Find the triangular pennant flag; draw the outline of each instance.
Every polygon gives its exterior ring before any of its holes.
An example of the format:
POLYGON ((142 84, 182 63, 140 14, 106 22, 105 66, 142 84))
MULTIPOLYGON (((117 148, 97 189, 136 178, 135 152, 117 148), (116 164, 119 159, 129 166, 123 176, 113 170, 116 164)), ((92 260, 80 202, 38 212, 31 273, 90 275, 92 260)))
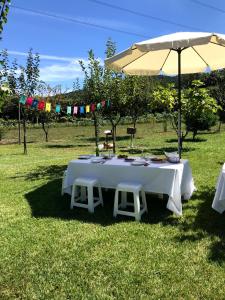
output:
POLYGON ((70 115, 71 115, 72 107, 71 106, 67 106, 67 114, 70 115))
POLYGON ((89 113, 90 111, 90 105, 86 105, 86 113, 89 113))
POLYGON ((51 110, 51 103, 47 102, 46 103, 45 110, 46 112, 50 112, 51 110))
POLYGON ((106 101, 104 99, 101 103, 102 107, 105 107, 106 101))
POLYGON ((38 106, 38 110, 44 110, 45 106, 45 102, 42 100, 43 101, 39 101, 38 106))
POLYGON ((91 112, 94 112, 95 110, 95 104, 91 104, 91 112))
POLYGON ((80 106, 80 114, 85 114, 85 110, 84 106, 80 106))
POLYGON ((108 109, 110 106, 110 100, 107 100, 107 104, 106 105, 108 109))
POLYGON ((57 104, 55 110, 56 113, 60 113, 61 109, 61 108, 60 104, 57 104))
POLYGON ((79 114, 78 113, 78 107, 76 106, 74 106, 73 113, 75 115, 79 114))
POLYGON ((22 104, 25 104, 26 102, 26 96, 25 95, 21 95, 19 102, 22 104))
POLYGON ((100 110, 101 108, 101 103, 97 103, 97 110, 100 110))
POLYGON ((31 107, 32 108, 37 108, 39 102, 38 99, 34 99, 32 104, 31 107))
POLYGON ((26 105, 31 106, 33 101, 33 98, 32 97, 28 97, 26 100, 26 105))

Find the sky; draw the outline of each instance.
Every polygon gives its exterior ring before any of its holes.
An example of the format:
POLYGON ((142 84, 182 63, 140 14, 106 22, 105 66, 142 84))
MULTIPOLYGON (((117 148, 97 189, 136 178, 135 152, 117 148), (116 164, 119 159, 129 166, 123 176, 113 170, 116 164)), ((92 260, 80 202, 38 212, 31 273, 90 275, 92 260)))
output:
POLYGON ((103 62, 105 55, 105 45, 108 38, 116 42, 118 52, 130 47, 133 43, 166 34, 182 31, 196 31, 225 33, 225 0, 141 0, 137 1, 129 0, 67 0, 63 1, 51 0, 11 0, 11 5, 7 23, 4 27, 1 43, 1 49, 7 49, 11 59, 16 58, 21 65, 25 64, 27 52, 31 48, 40 54, 40 78, 53 86, 59 84, 65 89, 71 89, 73 83, 78 77, 82 85, 83 75, 78 62, 81 58, 85 63, 88 55, 88 50, 93 49, 96 56, 103 62))

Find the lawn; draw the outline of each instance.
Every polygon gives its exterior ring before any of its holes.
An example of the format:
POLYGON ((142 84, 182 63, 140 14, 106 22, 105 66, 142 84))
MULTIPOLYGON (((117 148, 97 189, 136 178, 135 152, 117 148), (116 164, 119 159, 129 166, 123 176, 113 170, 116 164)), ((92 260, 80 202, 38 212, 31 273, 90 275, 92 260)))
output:
MULTIPOLYGON (((143 221, 138 223, 126 217, 112 218, 113 192, 103 192, 105 208, 98 207, 94 215, 90 215, 86 210, 79 209, 69 210, 70 197, 60 195, 62 173, 69 161, 82 153, 94 153, 93 127, 82 127, 70 128, 64 127, 50 129, 49 143, 45 143, 42 131, 38 129, 28 130, 28 156, 22 155, 22 147, 16 144, 0 145, 0 158, 1 170, 0 193, 1 200, 0 205, 0 299, 212 299, 225 299, 225 216, 217 213, 211 209, 216 180, 225 157, 225 129, 219 134, 214 132, 201 134, 196 142, 188 140, 184 144, 183 157, 190 161, 197 190, 189 201, 183 202, 183 217, 179 218, 175 216, 166 209, 166 201, 158 198, 147 197, 149 212, 143 216, 143 221)), ((135 144, 145 152, 160 155, 165 150, 177 149, 176 137, 173 131, 163 133, 160 127, 154 127, 150 124, 139 124, 135 144)), ((119 126, 118 131, 118 153, 126 153, 129 142, 126 133, 126 126, 119 126)), ((6 134, 8 140, 15 138, 16 132, 12 130, 6 134)))

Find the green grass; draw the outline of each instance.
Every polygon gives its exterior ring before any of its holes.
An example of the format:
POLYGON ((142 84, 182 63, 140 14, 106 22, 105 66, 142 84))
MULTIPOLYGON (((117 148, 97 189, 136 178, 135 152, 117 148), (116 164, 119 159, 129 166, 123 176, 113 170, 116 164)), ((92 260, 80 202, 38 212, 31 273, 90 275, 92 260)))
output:
MULTIPOLYGON (((183 203, 183 217, 179 218, 171 214, 166 208, 166 201, 151 197, 147 197, 149 213, 143 217, 143 221, 138 223, 129 218, 121 217, 115 220, 112 216, 113 200, 113 192, 103 193, 105 208, 97 208, 94 215, 90 215, 86 210, 79 209, 69 210, 69 196, 60 197, 62 173, 69 161, 82 153, 94 153, 93 131, 92 127, 50 129, 50 143, 45 143, 42 131, 38 129, 28 130, 28 156, 22 154, 22 146, 15 144, 0 146, 0 164, 1 168, 0 197, 0 299, 225 299, 225 217, 212 210, 211 206, 215 190, 215 183, 225 157, 225 132, 200 134, 197 142, 185 141, 183 157, 189 159, 196 185, 198 189, 190 200, 183 203)), ((171 150, 177 148, 176 137, 173 131, 163 133, 159 127, 153 127, 147 124, 139 124, 135 144, 145 152, 160 155, 164 149, 171 150)), ((118 153, 126 153, 130 141, 126 137, 126 126, 120 126, 118 130, 118 153)), ((6 139, 15 139, 16 131, 9 131, 6 139)))

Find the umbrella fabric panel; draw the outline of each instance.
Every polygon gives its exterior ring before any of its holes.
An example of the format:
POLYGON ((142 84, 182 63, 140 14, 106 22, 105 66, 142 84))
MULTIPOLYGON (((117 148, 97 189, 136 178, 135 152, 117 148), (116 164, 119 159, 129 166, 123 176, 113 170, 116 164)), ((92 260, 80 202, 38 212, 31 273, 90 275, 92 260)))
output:
MULTIPOLYGON (((196 46, 194 48, 202 57, 207 63, 209 66, 211 70, 215 70, 224 68, 225 66, 225 46, 220 45, 211 43, 210 43, 206 45, 196 46)), ((186 51, 185 49, 184 53, 186 51)))
MULTIPOLYGON (((181 66, 182 74, 197 73, 203 72, 207 69, 207 65, 204 60, 202 60, 200 56, 192 49, 194 48, 188 48, 184 50, 183 49, 181 56, 181 66)), ((172 50, 166 61, 162 70, 165 75, 177 75, 178 65, 178 56, 177 52, 172 50)))
POLYGON ((128 64, 124 67, 122 67, 122 71, 127 74, 134 75, 159 75, 160 71, 168 57, 170 50, 161 50, 159 51, 145 52, 145 55, 143 55, 139 58, 128 64))
POLYGON ((212 36, 212 34, 210 33, 196 32, 180 32, 172 34, 166 35, 165 35, 155 38, 140 42, 141 43, 135 43, 136 47, 143 51, 154 51, 164 49, 176 49, 185 47, 189 47, 195 45, 205 44, 209 42, 212 36))

